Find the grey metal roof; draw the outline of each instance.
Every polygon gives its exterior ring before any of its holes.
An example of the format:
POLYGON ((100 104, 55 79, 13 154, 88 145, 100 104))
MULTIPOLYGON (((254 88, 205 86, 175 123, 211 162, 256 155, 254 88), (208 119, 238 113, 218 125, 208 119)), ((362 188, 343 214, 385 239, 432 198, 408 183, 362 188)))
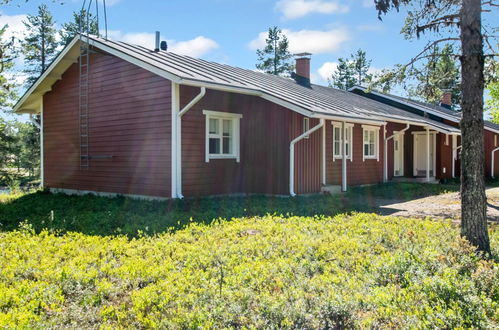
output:
MULTIPOLYGON (((131 61, 145 65, 152 70, 171 75, 183 82, 206 84, 210 86, 226 86, 240 90, 259 93, 303 110, 318 115, 327 115, 349 119, 385 121, 390 119, 405 121, 409 120, 422 125, 427 125, 450 132, 459 132, 454 127, 430 120, 421 116, 404 111, 395 107, 348 92, 321 86, 313 85, 309 88, 298 84, 292 79, 226 65, 164 51, 156 52, 141 46, 94 37, 90 37, 90 44, 104 51, 113 52, 131 61)), ((72 47, 78 47, 77 41, 73 40, 72 47)), ((27 99, 26 94, 21 100, 27 99)), ((18 103, 17 108, 22 108, 18 103)))
MULTIPOLYGON (((448 117, 452 117, 458 122, 461 120, 462 114, 460 111, 451 110, 441 106, 437 104, 433 104, 412 99, 403 97, 397 95, 376 91, 376 94, 382 97, 385 96, 397 100, 406 104, 414 106, 417 109, 424 111, 429 111, 436 112, 436 115, 440 114, 448 117)), ((485 127, 495 130, 499 131, 499 125, 486 120, 484 122, 485 127)), ((366 88, 360 86, 356 86, 352 89, 357 89, 362 91, 366 91, 366 88)))

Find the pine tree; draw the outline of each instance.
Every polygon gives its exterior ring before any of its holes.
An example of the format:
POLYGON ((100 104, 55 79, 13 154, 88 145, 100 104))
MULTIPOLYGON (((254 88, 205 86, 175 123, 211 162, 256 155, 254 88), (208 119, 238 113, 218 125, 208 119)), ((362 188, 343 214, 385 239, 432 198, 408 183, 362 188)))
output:
POLYGON ((338 65, 333 73, 329 82, 330 87, 333 87, 344 90, 347 90, 352 87, 356 84, 355 74, 355 70, 352 62, 347 59, 342 58, 338 58, 338 65))
POLYGON ((366 52, 360 49, 355 53, 350 55, 349 59, 343 58, 338 58, 338 65, 329 80, 329 86, 344 90, 347 90, 356 85, 363 86, 369 84, 372 79, 372 75, 369 73, 371 61, 367 59, 366 52))
POLYGON ((94 14, 89 13, 87 18, 87 10, 83 10, 79 12, 73 12, 73 21, 62 24, 62 28, 59 33, 61 41, 60 43, 63 47, 70 43, 73 38, 80 32, 80 27, 83 31, 92 35, 99 35, 99 31, 98 22, 94 14))
POLYGON ((56 38, 56 34, 55 23, 51 14, 45 4, 43 4, 38 7, 37 15, 28 15, 27 20, 23 22, 28 32, 28 33, 22 43, 22 52, 25 58, 26 69, 23 71, 29 75, 26 82, 27 86, 29 86, 44 72, 56 54, 58 45, 56 38))
POLYGON ((421 68, 414 68, 408 71, 407 76, 415 79, 415 86, 408 88, 409 95, 416 99, 420 99, 429 103, 438 104, 441 99, 442 94, 447 91, 452 92, 452 100, 454 105, 458 106, 461 100, 460 83, 460 72, 459 67, 453 55, 454 51, 453 46, 447 44, 441 49, 436 45, 431 53, 423 64, 421 68))
POLYGON ((262 49, 257 50, 257 54, 259 63, 256 66, 256 68, 270 74, 285 76, 289 75, 294 69, 294 67, 291 62, 293 56, 289 51, 289 43, 287 38, 277 26, 269 29, 266 41, 266 46, 262 49))
MULTIPOLYGON (((391 10, 399 10, 402 5, 408 6, 406 22, 403 32, 408 39, 419 38, 421 34, 428 32, 436 34, 423 51, 416 55, 406 67, 428 55, 434 45, 445 42, 458 42, 460 47, 459 57, 461 64, 461 109, 462 117, 460 122, 462 146, 461 155, 461 236, 467 239, 481 251, 490 254, 490 242, 488 233, 487 212, 487 201, 485 192, 484 171, 485 156, 484 151, 484 123, 483 119, 484 101, 484 65, 485 61, 484 46, 484 38, 494 37, 487 35, 482 23, 482 13, 486 11, 490 12, 498 8, 494 1, 466 0, 427 0, 423 1, 409 0, 373 0, 379 16, 391 10)), ((497 53, 488 42, 491 53, 497 53)))
POLYGON ((351 60, 353 70, 355 74, 356 85, 363 86, 370 83, 373 77, 369 72, 372 61, 367 59, 366 52, 360 49, 356 53, 351 55, 351 60))
POLYGON ((15 84, 12 79, 8 79, 7 74, 9 74, 13 67, 13 60, 15 55, 12 50, 12 41, 6 41, 4 37, 5 32, 8 26, 6 25, 0 28, 0 109, 3 110, 10 106, 11 101, 15 98, 15 84))

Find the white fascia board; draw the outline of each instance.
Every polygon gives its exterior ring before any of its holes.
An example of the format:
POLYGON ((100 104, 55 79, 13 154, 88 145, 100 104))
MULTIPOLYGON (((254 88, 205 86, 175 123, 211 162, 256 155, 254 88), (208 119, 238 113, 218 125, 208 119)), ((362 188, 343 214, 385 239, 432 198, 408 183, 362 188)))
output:
MULTIPOLYGON (((47 78, 51 75, 59 77, 59 75, 54 75, 52 72, 57 66, 73 48, 78 41, 78 37, 75 37, 59 54, 46 70, 35 82, 25 93, 13 108, 13 112, 18 112, 22 107, 28 98, 33 94, 34 94, 39 85, 47 78)), ((43 94, 40 94, 40 97, 43 97, 43 94)))
POLYGON ((380 119, 381 120, 373 119, 366 119, 357 117, 343 116, 328 115, 322 114, 315 114, 310 117, 313 118, 322 119, 334 121, 343 122, 357 123, 364 124, 370 124, 379 126, 383 126, 386 122, 380 119))

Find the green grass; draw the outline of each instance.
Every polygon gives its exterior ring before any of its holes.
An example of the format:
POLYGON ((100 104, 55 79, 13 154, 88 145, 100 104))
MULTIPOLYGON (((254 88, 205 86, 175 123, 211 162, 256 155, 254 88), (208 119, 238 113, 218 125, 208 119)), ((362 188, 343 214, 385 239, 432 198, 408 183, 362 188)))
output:
MULTIPOLYGON (((499 262, 492 260, 484 261, 477 257, 473 248, 458 238, 458 230, 450 222, 383 217, 369 214, 329 217, 254 217, 217 222, 207 225, 193 223, 185 229, 153 236, 143 236, 133 239, 122 236, 94 236, 77 233, 57 234, 46 231, 36 234, 29 226, 0 234, 0 328, 169 328, 174 329, 197 328, 455 328, 495 328, 499 326, 499 262)), ((499 252, 499 231, 494 226, 491 231, 494 254, 499 252)))
POLYGON ((401 198, 407 200, 450 191, 459 191, 459 186, 455 184, 440 185, 408 184, 391 184, 360 187, 352 187, 347 194, 331 196, 326 195, 290 198, 261 196, 208 198, 166 202, 152 201, 139 201, 121 197, 115 198, 105 198, 94 196, 68 196, 60 194, 55 195, 44 192, 39 192, 28 194, 0 195, 0 230, 15 230, 21 222, 29 223, 38 232, 45 228, 96 235, 105 235, 124 234, 135 237, 139 231, 149 234, 160 233, 170 229, 180 229, 191 222, 209 223, 214 219, 222 218, 227 219, 243 217, 262 216, 269 214, 306 216, 323 215, 329 216, 353 211, 374 212, 372 201, 374 197, 388 199, 401 198))

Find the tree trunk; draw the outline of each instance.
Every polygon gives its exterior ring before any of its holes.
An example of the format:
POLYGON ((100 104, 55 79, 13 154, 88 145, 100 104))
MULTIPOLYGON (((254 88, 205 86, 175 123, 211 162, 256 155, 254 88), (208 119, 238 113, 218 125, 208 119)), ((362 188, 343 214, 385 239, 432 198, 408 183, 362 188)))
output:
POLYGON ((481 251, 490 253, 490 246, 487 228, 486 205, 484 174, 484 166, 483 103, 484 78, 483 74, 484 66, 483 43, 481 31, 481 0, 463 0, 461 11, 461 34, 462 54, 461 58, 462 72, 462 82, 461 86, 462 96, 461 105, 462 109, 461 130, 462 137, 461 170, 461 192, 462 210, 461 235, 467 239, 481 251))

